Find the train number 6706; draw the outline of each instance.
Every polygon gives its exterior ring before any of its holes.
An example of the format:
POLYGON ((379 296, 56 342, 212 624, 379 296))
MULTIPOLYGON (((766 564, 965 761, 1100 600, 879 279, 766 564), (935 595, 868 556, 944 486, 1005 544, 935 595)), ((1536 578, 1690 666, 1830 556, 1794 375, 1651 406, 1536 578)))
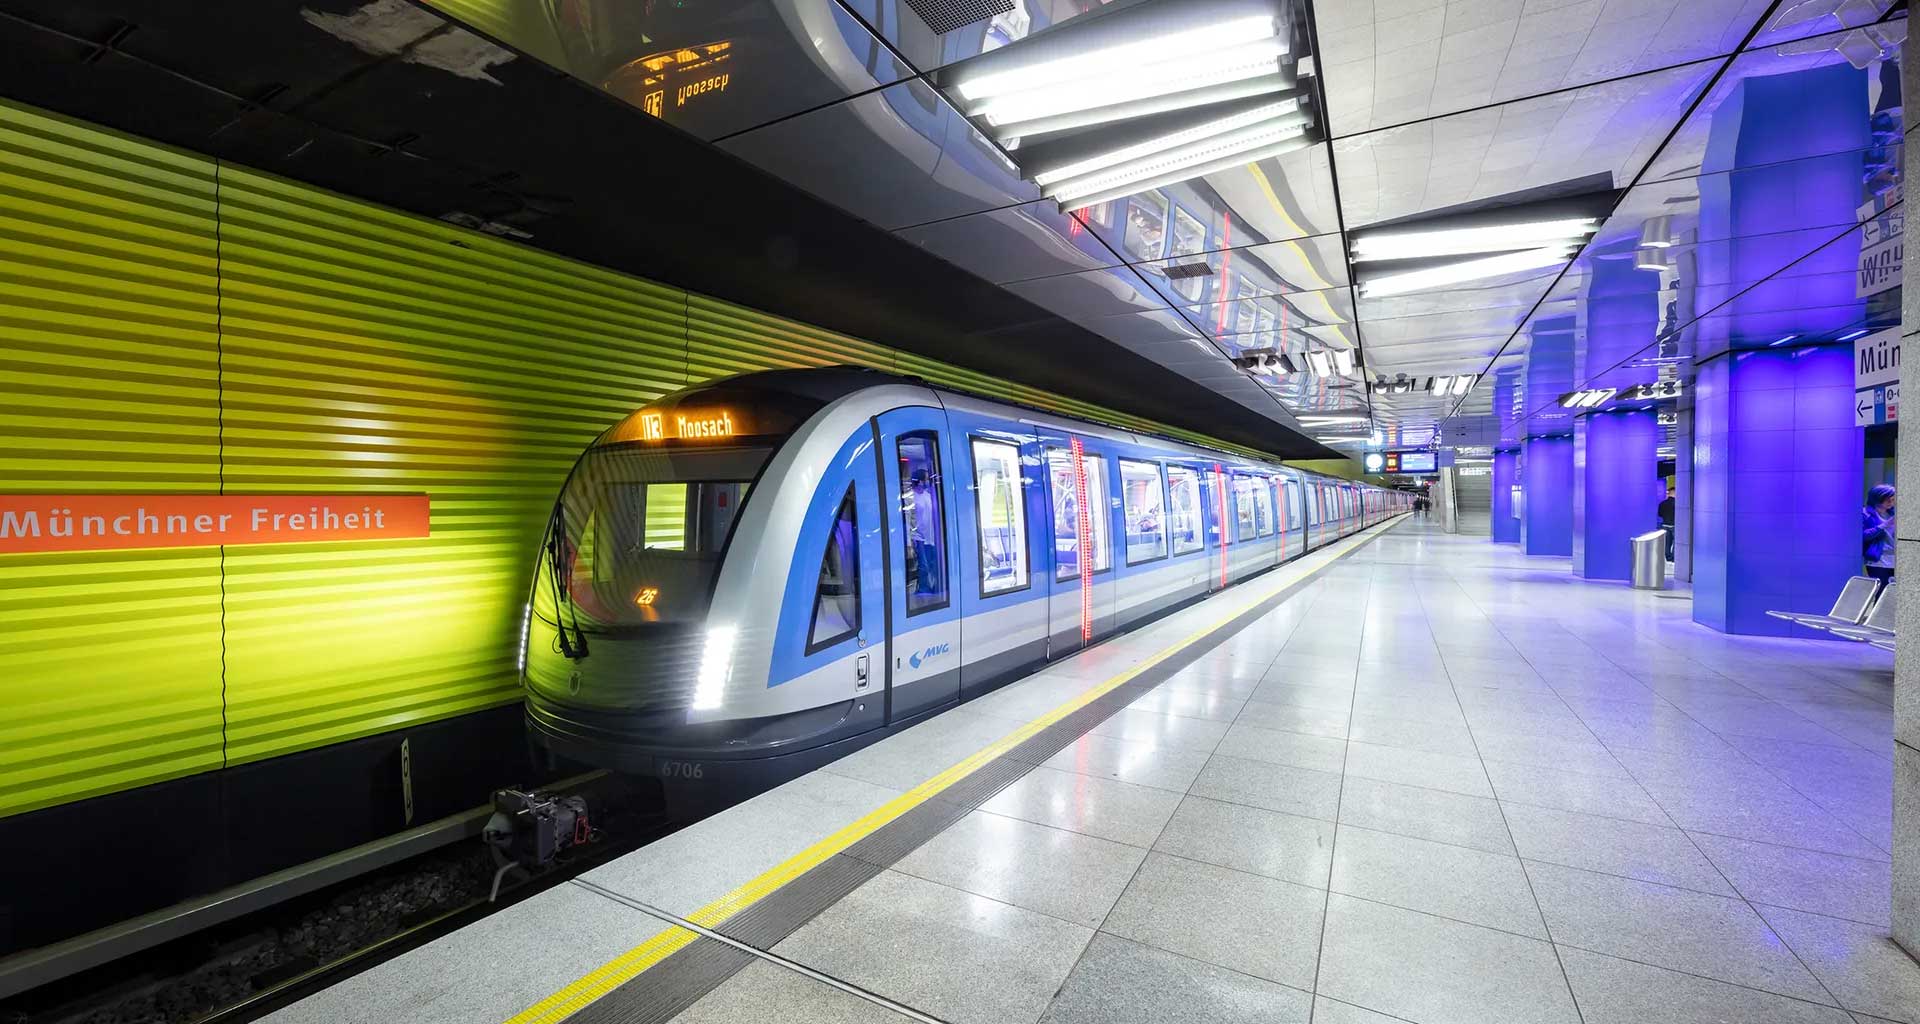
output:
POLYGON ((662 778, 676 778, 699 779, 703 777, 705 767, 702 763, 683 761, 665 761, 661 763, 660 774, 662 778))

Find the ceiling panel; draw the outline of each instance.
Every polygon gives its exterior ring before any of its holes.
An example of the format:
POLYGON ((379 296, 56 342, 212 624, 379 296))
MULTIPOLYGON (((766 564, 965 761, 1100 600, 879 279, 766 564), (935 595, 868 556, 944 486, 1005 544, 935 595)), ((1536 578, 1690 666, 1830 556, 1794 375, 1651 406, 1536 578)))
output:
POLYGON ((1073 0, 980 0, 974 4, 926 3, 921 6, 930 12, 959 11, 989 14, 987 18, 938 33, 913 5, 895 0, 840 0, 922 72, 930 72, 1037 35, 1068 20, 1108 12, 1132 5, 1139 0, 1109 0, 1096 4, 1073 0))
POLYGON ((545 27, 523 18, 510 24, 528 36, 545 29, 558 44, 521 45, 554 61, 570 75, 699 138, 713 140, 907 78, 914 70, 899 60, 851 13, 834 0, 765 0, 742 4, 654 5, 595 0, 530 6, 544 15, 545 27))
POLYGON ((1062 213, 1052 200, 1041 200, 1027 204, 923 224, 899 230, 896 234, 959 267, 996 284, 1092 270, 1118 265, 1118 256, 1076 220, 1062 213))
MULTIPOLYGON (((740 68, 657 115, 976 276, 1152 360, 1156 365, 1286 425, 1291 411, 1360 409, 1413 432, 1453 416, 1457 435, 1507 432, 1529 422, 1530 401, 1552 402, 1583 379, 1632 380, 1669 372, 1693 353, 1756 343, 1792 322, 1825 331, 1862 307, 1836 298, 1868 237, 1856 218, 1876 219, 1889 231, 1886 182, 1899 177, 1896 58, 1906 21, 1881 22, 1887 0, 1319 0, 1312 9, 1306 84, 1326 142, 1149 188, 1069 214, 1021 176, 1018 147, 1002 153, 948 102, 955 76, 920 77, 993 52, 980 69, 1015 54, 1075 54, 1075 31, 1119 32, 1135 14, 1100 24, 1118 8, 1212 9, 1197 0, 991 0, 979 21, 936 33, 932 0, 774 0, 750 10, 656 15, 645 47, 724 45, 740 68), (1410 231, 1547 198, 1615 192, 1633 183, 1571 262, 1357 301, 1345 233, 1392 224, 1410 231), (1348 378, 1238 370, 1232 356, 1358 346, 1364 371, 1348 378), (1861 111, 1857 118, 1796 117, 1794 97, 1809 75, 1858 77, 1861 111), (1466 396, 1367 392, 1367 378, 1476 376, 1466 396), (1767 108, 1773 133, 1727 127, 1745 103, 1767 108), (1726 197, 1771 188, 1774 221, 1726 197)), ((580 0, 593 30, 558 31, 580 78, 606 88, 609 60, 645 56, 619 49, 634 5, 580 0), (587 37, 599 64, 577 62, 587 37)))
POLYGON ((1340 178, 1342 203, 1347 229, 1521 193, 1553 189, 1584 192, 1624 187, 1645 164, 1684 113, 1687 98, 1710 78, 1717 64, 1691 65, 1336 140, 1333 155, 1340 178))
POLYGON ((1334 135, 1345 136, 1733 53, 1769 6, 1768 0, 1579 0, 1557 3, 1524 3, 1519 0, 1461 0, 1433 3, 1319 3, 1328 106, 1334 135))
POLYGON ((1193 254, 1337 232, 1340 228, 1327 146, 1317 145, 1307 148, 1089 208, 1084 215, 1087 225, 1129 262, 1153 262, 1193 254))
POLYGON ((1008 290, 1039 305, 1076 321, 1166 307, 1166 301, 1132 269, 1122 266, 1068 275, 1015 282, 1003 286, 1008 290))
POLYGON ((912 80, 725 139, 719 147, 878 226, 891 230, 1039 200, 1038 188, 1019 178, 1000 152, 955 111, 935 89, 919 80, 912 80))
POLYGON ((1332 234, 1246 247, 1173 257, 1134 265, 1169 301, 1183 306, 1204 305, 1221 299, 1346 289, 1348 274, 1342 235, 1332 234))

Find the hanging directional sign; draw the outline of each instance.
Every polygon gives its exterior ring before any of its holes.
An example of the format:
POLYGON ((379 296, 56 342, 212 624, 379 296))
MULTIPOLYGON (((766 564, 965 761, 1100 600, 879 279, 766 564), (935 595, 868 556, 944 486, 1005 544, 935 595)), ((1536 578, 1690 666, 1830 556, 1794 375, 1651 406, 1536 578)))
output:
POLYGON ((1895 326, 1855 340, 1856 426, 1868 426, 1897 422, 1900 378, 1900 330, 1895 326))

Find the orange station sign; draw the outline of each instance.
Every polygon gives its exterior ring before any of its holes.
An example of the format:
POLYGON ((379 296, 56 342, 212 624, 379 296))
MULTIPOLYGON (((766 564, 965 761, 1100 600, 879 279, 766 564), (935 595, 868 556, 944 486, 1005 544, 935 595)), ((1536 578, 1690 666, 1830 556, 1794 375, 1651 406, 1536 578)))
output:
POLYGON ((402 539, 429 537, 430 498, 426 495, 166 495, 162 494, 96 495, 0 494, 0 554, 402 539))

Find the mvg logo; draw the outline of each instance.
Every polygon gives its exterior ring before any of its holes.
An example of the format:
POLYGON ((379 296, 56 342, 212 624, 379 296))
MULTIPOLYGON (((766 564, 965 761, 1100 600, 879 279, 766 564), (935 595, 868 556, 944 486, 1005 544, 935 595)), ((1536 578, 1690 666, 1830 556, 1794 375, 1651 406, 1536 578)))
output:
POLYGON ((928 647, 922 651, 916 652, 908 658, 909 664, 916 669, 920 668, 923 663, 950 652, 950 643, 942 643, 928 647))

